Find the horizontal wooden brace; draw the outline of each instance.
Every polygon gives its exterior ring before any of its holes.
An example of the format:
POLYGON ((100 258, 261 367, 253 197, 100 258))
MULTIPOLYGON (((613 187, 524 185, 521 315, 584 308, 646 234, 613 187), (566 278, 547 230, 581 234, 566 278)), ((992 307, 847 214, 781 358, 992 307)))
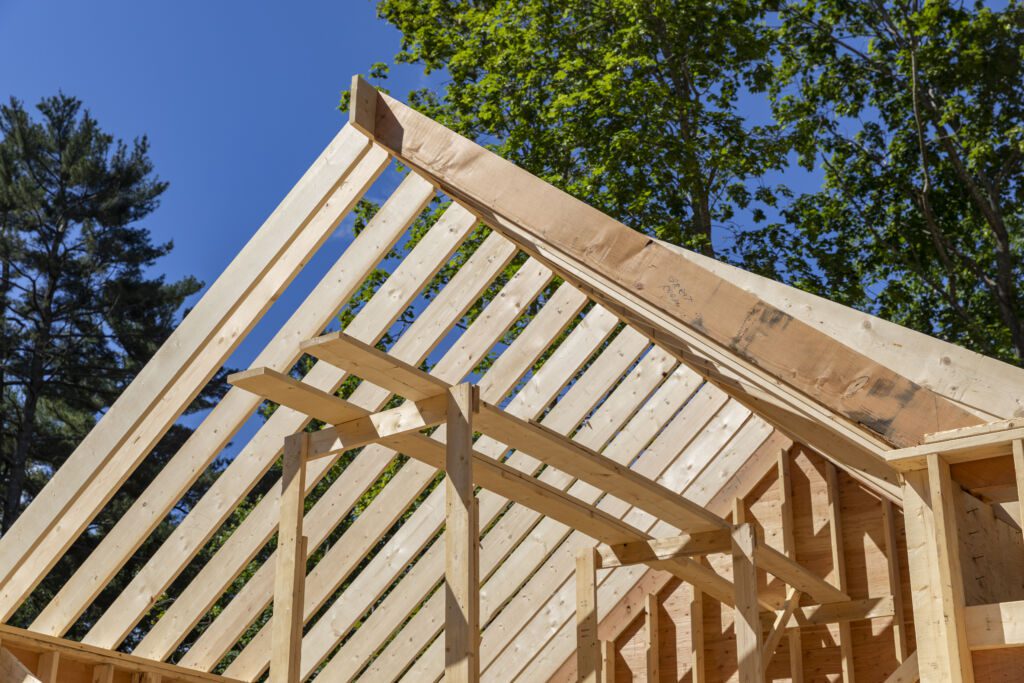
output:
POLYGON ((622 544, 598 546, 598 568, 607 568, 623 566, 687 556, 729 552, 731 541, 730 533, 726 530, 710 531, 622 544))
MULTIPOLYGON (((987 459, 1012 455, 1012 443, 1017 440, 1024 440, 1024 426, 1019 426, 1020 419, 982 425, 978 428, 949 431, 950 437, 933 441, 917 446, 890 451, 885 456, 891 467, 903 472, 923 469, 927 468, 927 457, 938 453, 947 464, 953 465, 987 459)), ((948 433, 940 432, 930 436, 937 437, 948 433)))
POLYGON ((186 668, 163 662, 156 661, 61 638, 38 633, 0 623, 0 640, 6 646, 33 653, 42 653, 58 652, 63 661, 78 661, 89 665, 110 667, 112 671, 123 671, 133 674, 157 676, 164 680, 183 683, 242 683, 236 679, 186 668))

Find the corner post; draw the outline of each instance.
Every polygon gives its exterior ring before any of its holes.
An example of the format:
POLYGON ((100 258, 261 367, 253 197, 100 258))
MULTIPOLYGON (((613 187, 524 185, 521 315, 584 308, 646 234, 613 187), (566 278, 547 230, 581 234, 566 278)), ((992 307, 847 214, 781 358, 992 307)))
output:
POLYGON ((964 590, 956 525, 956 497, 960 492, 951 481, 949 464, 939 454, 930 454, 927 460, 927 468, 906 472, 904 476, 903 499, 919 670, 921 682, 946 681, 953 683, 973 683, 974 679, 971 656, 966 637, 964 590))
POLYGON ((445 491, 446 516, 445 539, 445 683, 477 683, 480 675, 479 644, 479 532, 472 473, 473 415, 479 411, 479 394, 476 386, 464 382, 451 388, 448 393, 445 491))
POLYGON ((280 509, 275 577, 272 629, 272 650, 270 670, 270 683, 299 683, 301 674, 302 629, 304 621, 304 589, 307 548, 303 533, 306 463, 309 446, 309 434, 302 432, 285 438, 281 484, 280 509))

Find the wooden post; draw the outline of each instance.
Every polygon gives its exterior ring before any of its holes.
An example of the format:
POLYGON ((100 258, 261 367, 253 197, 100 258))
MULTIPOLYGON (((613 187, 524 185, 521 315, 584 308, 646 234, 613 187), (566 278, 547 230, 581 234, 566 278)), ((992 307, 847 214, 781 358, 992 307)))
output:
POLYGON ((114 667, 110 664, 101 664, 93 667, 92 672, 92 683, 113 683, 114 677, 114 667))
POLYGON ((589 547, 579 548, 576 557, 576 602, 577 664, 578 680, 582 683, 597 683, 601 680, 602 668, 601 653, 599 649, 598 632, 596 566, 598 556, 596 549, 589 547))
POLYGON ((945 681, 953 683, 974 683, 973 668, 966 638, 964 594, 956 526, 954 498, 959 492, 952 483, 948 464, 938 455, 928 455, 927 468, 904 473, 903 499, 919 670, 922 683, 945 681))
POLYGON ((757 594, 757 575, 754 557, 756 540, 753 525, 745 523, 734 527, 732 535, 732 557, 735 603, 735 626, 739 679, 740 683, 759 683, 762 679, 762 632, 757 594))
POLYGON ((57 683, 59 666, 60 653, 56 651, 51 651, 40 654, 39 660, 37 676, 42 683, 57 683))
POLYGON ((300 679, 306 552, 306 544, 303 532, 306 462, 310 436, 303 432, 289 436, 285 440, 281 486, 280 506, 271 643, 270 683, 298 683, 300 679))
POLYGON ((479 655, 479 531, 475 511, 472 462, 473 415, 479 411, 479 396, 476 386, 466 383, 451 387, 448 394, 445 495, 446 509, 445 547, 446 551, 445 648, 445 682, 450 683, 476 683, 479 679, 480 664, 479 655))
POLYGON ((1012 442, 1013 461, 1018 497, 1018 501, 1019 509, 1018 514, 1021 520, 1024 520, 1024 441, 1017 439, 1012 442))
POLYGON ((890 591, 893 598, 893 625, 894 645, 897 661, 904 662, 908 656, 908 647, 907 636, 903 613, 904 608, 900 570, 894 507, 890 500, 882 499, 883 525, 885 537, 886 553, 890 591))
MULTIPOLYGON (((783 550, 787 557, 795 561, 797 560, 794 526, 793 497, 792 490, 790 460, 790 454, 788 449, 780 449, 777 467, 781 493, 781 519, 783 535, 783 550)), ((796 624, 786 631, 788 642, 790 667, 792 683, 803 683, 803 652, 800 626, 796 624)), ((796 590, 789 586, 787 593, 790 598, 796 590)))
MULTIPOLYGON (((846 592, 846 567, 843 543, 841 509, 837 467, 830 462, 825 462, 826 478, 829 512, 830 543, 835 574, 835 585, 842 591, 846 592)), ((842 674, 842 680, 846 683, 854 683, 852 633, 849 621, 843 621, 838 624, 842 674)))
POLYGON ((614 640, 601 640, 601 683, 615 683, 615 659, 616 649, 614 640))
POLYGON ((707 679, 705 663, 704 612, 704 596, 702 590, 692 585, 692 596, 690 608, 691 657, 691 683, 706 683, 707 679))
POLYGON ((651 593, 646 596, 646 628, 648 643, 646 652, 647 672, 646 680, 650 683, 656 683, 660 682, 659 617, 659 601, 656 593, 651 593))

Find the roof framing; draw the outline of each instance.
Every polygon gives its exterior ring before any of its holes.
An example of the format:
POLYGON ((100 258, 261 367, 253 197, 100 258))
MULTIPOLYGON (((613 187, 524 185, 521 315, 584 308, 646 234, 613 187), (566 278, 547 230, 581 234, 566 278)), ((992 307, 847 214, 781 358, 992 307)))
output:
MULTIPOLYGON (((694 559, 695 547, 734 548, 733 499, 750 491, 796 440, 817 450, 889 500, 902 503, 899 473, 944 453, 956 468, 993 454, 1024 463, 1020 422, 976 425, 1019 410, 1019 372, 988 365, 981 379, 924 370, 901 373, 899 349, 919 343, 927 354, 968 366, 964 352, 653 240, 614 221, 355 79, 351 124, 344 128, 7 535, 0 539, 0 616, 9 619, 301 269, 394 160, 412 169, 298 307, 171 460, 32 623, 31 631, 58 644, 232 439, 266 397, 279 405, 95 623, 90 623, 81 651, 109 653, 135 635, 134 664, 171 659, 203 680, 257 680, 270 666, 275 631, 294 636, 287 663, 298 677, 437 680, 444 672, 444 547, 445 505, 437 471, 444 466, 450 390, 469 380, 479 388, 479 408, 469 416, 480 436, 466 453, 478 491, 481 668, 486 672, 520 672, 531 680, 555 674, 572 649, 573 560, 579 547, 606 544, 593 589, 616 597, 650 592, 675 575, 730 606, 737 598, 732 580, 694 559), (316 418, 331 426, 303 437, 305 476, 271 487, 189 582, 181 578, 255 486, 272 472, 286 442, 316 418), (387 259, 438 193, 454 201, 399 263, 387 259), (375 268, 382 281, 342 333, 322 333, 375 268), (269 549, 278 531, 282 500, 293 505, 280 541, 298 554, 300 526, 315 566, 304 577, 299 554, 281 559, 269 549), (274 607, 285 620, 265 616, 275 597, 275 565, 306 589, 300 602, 274 607), (470 254, 444 286, 426 298, 422 292, 463 247, 470 254), (147 632, 140 628, 158 599, 169 605, 147 632), (300 379, 290 373, 304 353, 315 361, 300 379), (415 307, 416 321, 396 333, 396 319, 415 307), (335 394, 349 378, 361 380, 344 400, 335 394), (466 313, 477 301, 487 305, 463 330, 466 313), (867 342, 846 328, 880 328, 867 342), (398 336, 385 353, 380 342, 390 330, 398 336), (476 241, 481 220, 494 231, 476 241), (381 490, 363 509, 366 491, 381 490), (315 505, 298 509, 315 492, 315 505)), ((811 623, 893 612, 898 595, 860 602, 755 538, 747 560, 793 587, 788 600, 745 593, 747 620, 811 623)), ((601 600, 598 616, 624 609, 601 600)))

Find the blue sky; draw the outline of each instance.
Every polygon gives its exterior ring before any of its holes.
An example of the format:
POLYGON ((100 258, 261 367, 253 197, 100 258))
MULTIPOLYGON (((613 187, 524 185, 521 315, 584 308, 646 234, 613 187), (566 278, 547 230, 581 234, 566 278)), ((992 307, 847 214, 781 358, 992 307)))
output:
MULTIPOLYGON (((173 240, 175 249, 153 269, 173 279, 192 274, 210 285, 345 122, 348 116, 336 110, 340 94, 355 73, 366 73, 373 62, 390 60, 399 47, 400 33, 375 17, 375 3, 368 0, 339 0, 293 3, 254 0, 243 2, 181 0, 172 2, 0 0, 0 97, 5 103, 12 95, 31 105, 60 90, 81 99, 108 133, 127 140, 147 134, 157 175, 171 184, 158 209, 143 222, 157 241, 173 240)), ((347 245, 346 237, 331 239, 227 363, 245 369, 264 343, 347 245)), ((388 87, 399 96, 426 83, 417 68, 393 69, 388 87)), ((228 453, 236 449, 260 422, 248 423, 228 453)), ((199 415, 185 421, 195 425, 199 415)))
MULTIPOLYGON (((157 174, 171 184, 158 210, 143 222, 158 241, 174 240, 175 250, 154 269, 174 279, 191 274, 210 284, 348 118, 336 109, 340 94, 354 73, 365 73, 374 61, 389 61, 399 47, 400 33, 375 17, 375 3, 368 0, 337 0, 295 3, 257 1, 171 2, 0 0, 0 99, 15 96, 30 105, 59 90, 81 98, 106 131, 125 140, 147 134, 157 174)), ((282 321, 304 290, 308 290, 345 245, 337 240, 327 243, 311 270, 270 313, 269 325, 282 321)), ((388 86, 399 96, 425 83, 417 68, 394 69, 388 86)), ((245 343, 231 364, 244 366, 259 349, 245 343)))

